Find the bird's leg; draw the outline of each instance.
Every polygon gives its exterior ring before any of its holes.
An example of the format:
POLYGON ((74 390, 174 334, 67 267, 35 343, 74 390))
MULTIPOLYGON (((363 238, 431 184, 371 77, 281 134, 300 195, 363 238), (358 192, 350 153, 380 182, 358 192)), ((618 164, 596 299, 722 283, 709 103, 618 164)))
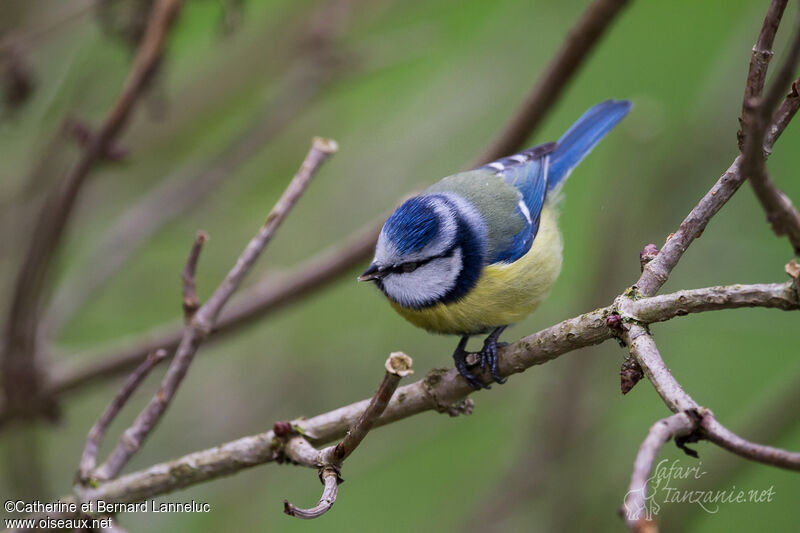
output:
POLYGON ((455 366, 461 375, 473 389, 478 390, 482 388, 490 389, 491 387, 483 383, 472 374, 468 368, 466 359, 470 352, 464 351, 469 337, 463 335, 453 355, 455 366))
POLYGON ((507 326, 502 326, 497 328, 485 339, 483 347, 480 353, 481 364, 485 371, 488 366, 492 377, 498 384, 502 384, 506 382, 506 378, 503 378, 498 375, 498 362, 497 351, 499 343, 498 339, 507 326))

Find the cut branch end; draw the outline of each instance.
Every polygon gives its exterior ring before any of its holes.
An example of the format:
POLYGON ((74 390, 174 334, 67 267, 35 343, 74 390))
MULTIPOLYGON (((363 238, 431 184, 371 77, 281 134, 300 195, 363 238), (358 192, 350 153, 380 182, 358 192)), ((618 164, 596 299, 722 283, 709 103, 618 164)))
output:
POLYGON ((393 352, 386 361, 385 364, 386 371, 391 374, 401 377, 405 377, 414 373, 412 368, 413 359, 402 352, 393 352))

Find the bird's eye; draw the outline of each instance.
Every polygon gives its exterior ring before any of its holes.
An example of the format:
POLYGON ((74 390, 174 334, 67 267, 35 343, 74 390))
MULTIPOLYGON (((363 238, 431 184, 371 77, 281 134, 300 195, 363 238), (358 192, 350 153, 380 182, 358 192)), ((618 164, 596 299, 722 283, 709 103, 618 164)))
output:
POLYGON ((409 263, 404 263, 401 267, 403 272, 408 273, 412 272, 418 268, 419 264, 415 262, 411 262, 409 263))

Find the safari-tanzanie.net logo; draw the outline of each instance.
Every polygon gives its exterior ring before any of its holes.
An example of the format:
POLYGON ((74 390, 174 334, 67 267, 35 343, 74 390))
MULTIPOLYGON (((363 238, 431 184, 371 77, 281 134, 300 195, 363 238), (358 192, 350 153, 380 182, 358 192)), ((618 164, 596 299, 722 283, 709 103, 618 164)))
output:
POLYGON ((653 474, 642 487, 635 488, 627 493, 624 500, 623 510, 629 520, 637 520, 644 519, 649 521, 659 514, 662 505, 686 504, 698 506, 707 513, 714 514, 718 513, 723 505, 729 504, 766 503, 772 502, 775 496, 774 485, 764 488, 740 488, 734 485, 723 488, 700 489, 692 487, 708 473, 702 469, 702 462, 692 466, 681 466, 679 460, 664 459, 658 463, 653 474), (635 498, 637 492, 645 492, 645 498, 635 498), (631 504, 640 501, 639 505, 631 504))

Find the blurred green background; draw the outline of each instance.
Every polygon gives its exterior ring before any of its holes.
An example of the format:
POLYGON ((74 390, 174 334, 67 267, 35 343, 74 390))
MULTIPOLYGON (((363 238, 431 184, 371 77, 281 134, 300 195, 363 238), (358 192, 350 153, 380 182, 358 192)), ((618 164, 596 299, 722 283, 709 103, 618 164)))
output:
MULTIPOLYGON (((196 230, 210 233, 197 273, 200 295, 206 298, 220 281, 294 173, 315 134, 337 138, 341 150, 319 174, 247 281, 289 268, 339 240, 394 205, 410 191, 457 170, 477 156, 504 125, 589 2, 585 0, 403 1, 244 1, 188 0, 169 43, 168 56, 122 141, 130 153, 123 162, 103 164, 91 175, 59 259, 58 283, 67 283, 86 266, 88 253, 118 216, 161 183, 203 168, 259 116, 286 115, 273 136, 194 207, 156 233, 62 330, 50 351, 53 361, 72 363, 102 354, 98 347, 180 318, 180 272, 196 230), (332 35, 321 51, 307 40, 309 29, 332 35)), ((269 464, 172 494, 164 500, 210 502, 209 514, 124 514, 118 520, 128 531, 622 531, 617 511, 625 494, 635 454, 651 423, 669 413, 646 381, 623 398, 618 373, 626 352, 612 341, 530 370, 476 396, 474 414, 457 418, 428 413, 374 431, 344 467, 345 482, 333 510, 317 521, 305 522, 282 515, 282 499, 309 506, 317 501, 321 488, 313 471, 269 464)), ((646 242, 661 243, 735 158, 737 121, 750 52, 768 4, 766 0, 631 2, 529 144, 556 139, 586 108, 606 98, 629 98, 636 104, 629 118, 577 169, 566 186, 560 217, 565 244, 563 272, 547 304, 503 336, 509 341, 608 302, 639 276, 638 253, 646 242)), ((372 287, 355 284, 356 269, 330 286, 218 343, 203 346, 172 407, 127 472, 269 428, 277 420, 317 414, 372 395, 388 352, 401 350, 412 356, 419 378, 431 367, 448 366, 455 339, 431 336, 402 321, 372 287)), ((4 0, 0 32, 37 33, 22 49, 37 84, 28 102, 0 115, 0 270, 7 299, 42 192, 57 180, 79 149, 59 131, 68 116, 98 123, 120 89, 131 60, 131 47, 120 35, 125 11, 100 11, 79 0, 4 0), (76 17, 47 26, 72 9, 76 17)), ((800 385, 797 314, 755 308, 684 317, 652 328, 666 361, 684 388, 733 430, 758 440, 760 424, 773 424, 767 444, 800 450, 798 406, 777 400, 800 385)), ((748 185, 743 187, 684 257, 663 291, 722 284, 784 281, 790 245, 772 234, 748 185)), ((722 505, 714 515, 692 504, 662 504, 658 517, 667 531, 797 530, 798 474, 740 461, 705 443, 698 443, 703 479, 676 486, 696 490, 775 489, 771 503, 722 505)), ((42 500, 68 493, 88 429, 120 385, 116 380, 66 397, 61 424, 5 428, 0 436, 2 500, 19 497, 20 480, 11 475, 22 447, 41 455, 42 500)), ((789 126, 769 162, 772 177, 796 201, 800 200, 800 125, 789 126)), ((156 371, 111 428, 105 451, 156 388, 163 368, 156 371)), ((795 14, 792 6, 776 42, 779 62, 795 14)), ((686 467, 697 463, 669 444, 661 455, 686 467)), ((28 484, 36 487, 36 469, 30 466, 28 484)))

